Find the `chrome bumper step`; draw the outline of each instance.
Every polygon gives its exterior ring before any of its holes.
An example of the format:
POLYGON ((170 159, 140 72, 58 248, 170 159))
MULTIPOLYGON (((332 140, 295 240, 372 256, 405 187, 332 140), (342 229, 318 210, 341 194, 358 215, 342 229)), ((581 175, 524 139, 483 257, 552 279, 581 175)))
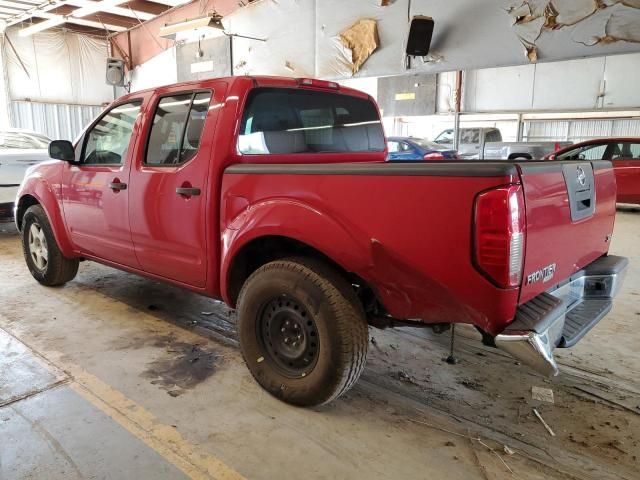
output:
POLYGON ((608 256, 602 257, 554 288, 536 297, 518 308, 515 319, 503 332, 496 336, 495 345, 546 376, 557 375, 558 369, 553 353, 555 347, 566 348, 572 347, 590 331, 612 308, 612 299, 618 294, 628 267, 628 261, 625 257, 608 256))
POLYGON ((580 340, 603 318, 611 311, 613 304, 612 300, 608 299, 586 299, 566 314, 565 322, 561 340, 557 346, 560 348, 568 348, 572 347, 580 340))

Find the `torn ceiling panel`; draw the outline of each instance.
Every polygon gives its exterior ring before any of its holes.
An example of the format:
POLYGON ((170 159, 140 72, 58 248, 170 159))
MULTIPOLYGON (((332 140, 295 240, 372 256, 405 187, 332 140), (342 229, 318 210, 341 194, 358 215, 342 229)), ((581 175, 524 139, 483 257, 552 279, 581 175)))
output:
POLYGON ((560 0, 551 0, 545 12, 546 21, 545 28, 560 28, 564 26, 571 26, 585 19, 594 13, 599 9, 600 4, 599 0, 573 0, 569 2, 560 0))
POLYGON ((352 74, 357 73, 365 62, 379 46, 379 39, 376 19, 361 19, 347 29, 341 32, 339 36, 340 40, 350 57, 351 68, 352 74))
POLYGON ((617 41, 640 42, 640 9, 636 8, 632 9, 628 8, 612 14, 606 25, 606 36, 601 39, 602 42, 613 42, 617 41))
POLYGON ((536 62, 539 57, 538 41, 545 31, 570 27, 574 29, 571 36, 572 40, 587 46, 623 41, 630 42, 640 42, 640 0, 525 0, 520 4, 512 4, 506 11, 514 20, 513 29, 524 47, 526 55, 530 62, 536 62))

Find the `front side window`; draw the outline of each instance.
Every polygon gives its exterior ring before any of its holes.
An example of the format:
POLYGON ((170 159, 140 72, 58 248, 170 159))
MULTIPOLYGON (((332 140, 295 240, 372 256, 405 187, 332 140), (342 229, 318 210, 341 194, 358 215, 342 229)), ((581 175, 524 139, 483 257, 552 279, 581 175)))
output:
POLYGON ((501 135, 499 130, 490 130, 486 132, 485 141, 488 142, 500 142, 501 140, 501 135))
POLYGON ((435 143, 442 144, 446 144, 453 143, 454 137, 454 131, 452 130, 447 130, 443 132, 435 139, 435 143))
POLYGON ((86 137, 81 163, 88 165, 120 165, 124 163, 128 150, 134 126, 140 112, 141 102, 137 101, 115 107, 100 119, 98 123, 91 128, 86 137))
POLYGON ((578 148, 569 151, 557 156, 557 160, 602 160, 604 157, 608 147, 606 144, 601 144, 597 145, 591 145, 578 148))
POLYGON ((191 93, 164 97, 159 101, 155 114, 149 138, 145 161, 146 165, 171 166, 185 163, 195 156, 198 150, 203 129, 211 97, 211 92, 201 92, 196 94, 191 93))
POLYGON ((389 141, 388 144, 388 152, 391 153, 395 153, 399 152, 400 148, 400 144, 398 142, 394 141, 389 141))
POLYGON ((384 135, 378 113, 373 102, 366 99, 335 93, 278 88, 258 88, 251 92, 243 115, 238 142, 238 150, 244 154, 286 154, 309 153, 364 152, 376 152, 383 151, 385 147, 384 135))

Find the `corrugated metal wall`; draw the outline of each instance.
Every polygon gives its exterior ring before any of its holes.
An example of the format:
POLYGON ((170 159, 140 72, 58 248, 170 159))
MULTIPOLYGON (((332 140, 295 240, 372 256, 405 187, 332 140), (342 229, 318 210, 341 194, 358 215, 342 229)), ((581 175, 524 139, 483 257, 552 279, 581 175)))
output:
POLYGON ((102 111, 102 107, 98 106, 66 105, 18 101, 12 101, 11 106, 11 127, 27 129, 47 135, 50 139, 59 139, 74 140, 89 123, 102 111))
POLYGON ((524 141, 563 141, 578 142, 595 138, 608 137, 640 137, 640 119, 604 119, 602 120, 556 120, 526 121, 524 125, 524 141))

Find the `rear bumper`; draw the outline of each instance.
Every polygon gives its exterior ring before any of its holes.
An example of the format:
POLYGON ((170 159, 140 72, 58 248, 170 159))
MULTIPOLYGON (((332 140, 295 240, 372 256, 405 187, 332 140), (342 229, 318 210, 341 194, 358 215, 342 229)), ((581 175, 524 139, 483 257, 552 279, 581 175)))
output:
POLYGON ((552 352, 556 348, 567 348, 573 346, 611 310, 613 299, 619 292, 628 268, 628 261, 625 257, 607 256, 600 258, 559 285, 535 298, 518 308, 514 322, 495 338, 496 346, 546 376, 558 375, 558 368, 552 352))

